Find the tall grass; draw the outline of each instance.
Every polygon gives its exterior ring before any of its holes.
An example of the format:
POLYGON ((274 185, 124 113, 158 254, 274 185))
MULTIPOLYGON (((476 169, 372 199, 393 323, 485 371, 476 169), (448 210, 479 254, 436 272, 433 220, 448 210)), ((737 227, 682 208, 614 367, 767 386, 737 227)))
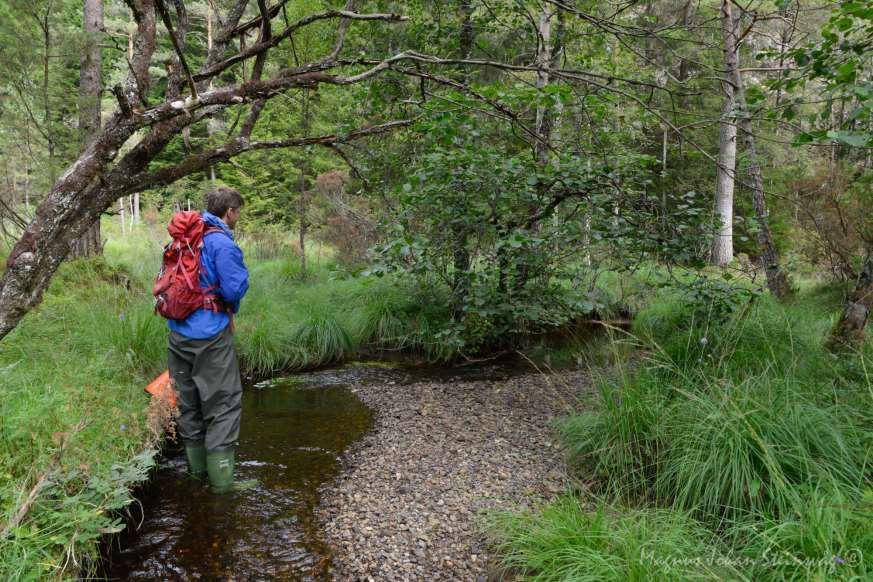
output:
POLYGON ((286 259, 258 262, 251 265, 251 286, 238 319, 237 344, 243 369, 248 374, 263 375, 281 369, 302 369, 320 366, 352 357, 362 348, 400 351, 432 360, 448 359, 456 354, 440 343, 434 330, 444 325, 450 315, 435 293, 427 295, 400 278, 333 278, 327 269, 312 270, 304 281, 298 277, 296 257, 286 259))
POLYGON ((809 580, 873 580, 873 526, 873 493, 869 489, 863 498, 846 495, 835 487, 805 486, 797 489, 798 501, 791 511, 777 519, 770 515, 753 516, 735 523, 731 534, 742 541, 738 550, 753 565, 749 574, 753 579, 802 581, 809 580))
POLYGON ((497 533, 496 547, 502 556, 503 567, 511 574, 539 582, 599 582, 603 581, 630 582, 743 579, 741 574, 722 558, 723 548, 713 534, 683 513, 660 509, 632 509, 598 502, 595 507, 586 507, 583 500, 572 497, 561 497, 533 512, 495 514, 489 526, 497 533))
MULTIPOLYGON (((707 317, 674 295, 662 294, 639 313, 633 331, 643 351, 633 373, 602 379, 596 407, 561 420, 557 425, 575 470, 596 490, 621 501, 624 507, 661 507, 675 515, 692 516, 722 542, 736 560, 745 560, 754 580, 867 579, 873 563, 870 495, 873 461, 873 383, 870 376, 870 344, 857 353, 836 357, 822 347, 839 303, 821 301, 833 295, 813 287, 789 305, 780 305, 764 296, 721 322, 707 317), (786 559, 767 560, 776 553, 786 559)), ((580 554, 573 558, 576 569, 598 571, 605 549, 596 556, 580 554)), ((532 579, 546 579, 565 566, 544 562, 530 571, 532 579)), ((555 528, 554 517, 544 513, 538 516, 544 527, 555 528)), ((591 523, 581 522, 578 527, 591 528, 591 523)), ((635 516, 635 508, 623 511, 635 516)), ((513 563, 511 552, 505 562, 513 563)))
POLYGON ((0 382, 4 386, 0 400, 0 523, 6 524, 25 504, 41 478, 44 483, 23 521, 0 540, 0 579, 57 579, 87 568, 96 554, 96 542, 107 532, 119 527, 116 511, 131 501, 129 485, 145 478, 154 452, 150 447, 152 431, 144 414, 148 402, 142 390, 148 373, 159 367, 154 360, 160 344, 155 326, 137 313, 147 294, 128 270, 117 268, 100 259, 65 263, 39 306, 0 345, 0 382))
POLYGON ((733 519, 751 511, 783 516, 800 502, 795 491, 798 485, 826 480, 839 489, 857 492, 862 483, 863 468, 856 453, 862 450, 857 436, 858 430, 838 405, 818 405, 800 390, 765 375, 737 384, 717 384, 710 387, 711 394, 690 394, 675 405, 669 413, 668 425, 654 486, 657 499, 688 511, 694 511, 712 520, 733 519))

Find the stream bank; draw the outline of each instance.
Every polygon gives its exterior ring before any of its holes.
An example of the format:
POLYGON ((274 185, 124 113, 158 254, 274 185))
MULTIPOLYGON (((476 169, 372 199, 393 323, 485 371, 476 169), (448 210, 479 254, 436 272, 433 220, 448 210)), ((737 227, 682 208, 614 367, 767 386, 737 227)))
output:
POLYGON ((343 470, 334 481, 322 488, 316 514, 325 542, 334 549, 330 575, 337 580, 441 580, 486 581, 498 575, 483 532, 485 510, 528 507, 565 489, 566 481, 562 457, 549 422, 579 405, 592 390, 589 372, 567 371, 547 375, 532 374, 494 379, 447 376, 438 380, 421 379, 405 386, 394 382, 358 385, 351 390, 375 413, 373 428, 344 455, 343 470))

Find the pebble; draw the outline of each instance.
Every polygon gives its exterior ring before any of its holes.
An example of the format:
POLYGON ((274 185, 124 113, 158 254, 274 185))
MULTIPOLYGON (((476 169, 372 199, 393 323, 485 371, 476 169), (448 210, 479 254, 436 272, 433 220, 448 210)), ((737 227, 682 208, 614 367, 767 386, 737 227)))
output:
POLYGON ((364 580, 396 581, 415 580, 503 580, 487 537, 484 518, 488 511, 527 508, 562 491, 567 481, 564 463, 549 421, 584 405, 594 394, 588 374, 579 370, 548 375, 531 374, 499 381, 465 382, 454 380, 403 385, 371 384, 356 386, 356 393, 375 413, 374 428, 351 448, 342 459, 342 471, 334 481, 322 487, 316 518, 332 551, 331 576, 341 581, 364 580))

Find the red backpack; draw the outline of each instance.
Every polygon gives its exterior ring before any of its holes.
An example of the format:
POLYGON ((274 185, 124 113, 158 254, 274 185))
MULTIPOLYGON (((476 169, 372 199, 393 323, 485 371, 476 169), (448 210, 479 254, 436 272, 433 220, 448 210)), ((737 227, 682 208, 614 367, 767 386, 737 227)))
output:
POLYGON ((174 214, 168 226, 168 232, 173 240, 164 248, 161 268, 156 278, 153 290, 155 298, 155 311, 166 319, 183 320, 200 308, 210 309, 216 312, 226 310, 219 295, 210 292, 216 287, 203 288, 200 286, 201 256, 204 235, 214 232, 221 232, 220 228, 206 225, 199 213, 195 211, 183 211, 174 214))

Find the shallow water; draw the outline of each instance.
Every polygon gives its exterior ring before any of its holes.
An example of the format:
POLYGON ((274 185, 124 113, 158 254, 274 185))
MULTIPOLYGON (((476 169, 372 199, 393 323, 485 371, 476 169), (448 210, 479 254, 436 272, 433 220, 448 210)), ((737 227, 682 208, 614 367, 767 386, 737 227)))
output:
POLYGON ((214 495, 201 483, 187 477, 183 451, 168 451, 149 486, 142 493, 144 519, 138 529, 131 527, 117 539, 119 549, 112 552, 105 575, 111 579, 144 580, 166 579, 325 580, 330 557, 315 528, 313 516, 318 486, 336 476, 340 453, 369 428, 372 413, 343 384, 309 387, 298 380, 271 383, 268 387, 248 389, 244 394, 240 445, 237 451, 237 480, 256 479, 258 484, 254 488, 225 495, 214 495))
POLYGON ((504 378, 527 370, 517 364, 491 363, 447 369, 387 367, 383 365, 358 363, 259 383, 244 391, 240 445, 237 451, 236 480, 256 479, 256 487, 224 495, 213 495, 205 485, 186 476, 186 462, 181 448, 168 449, 149 485, 137 493, 143 509, 133 508, 134 519, 127 529, 110 543, 102 577, 118 580, 329 580, 330 551, 321 539, 312 513, 318 502, 318 488, 336 476, 342 451, 367 431, 373 421, 371 412, 352 391, 356 384, 376 382, 400 384, 423 380, 440 381, 504 378))

